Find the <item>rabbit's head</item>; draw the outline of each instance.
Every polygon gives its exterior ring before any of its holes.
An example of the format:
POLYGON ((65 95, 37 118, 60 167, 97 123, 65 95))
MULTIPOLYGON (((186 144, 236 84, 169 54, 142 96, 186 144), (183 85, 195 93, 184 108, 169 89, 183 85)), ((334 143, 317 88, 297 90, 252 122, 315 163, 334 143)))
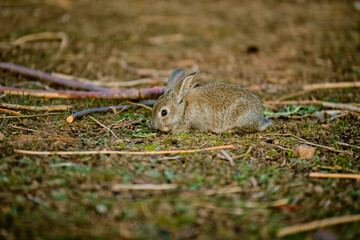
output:
POLYGON ((166 91, 163 95, 159 97, 153 108, 151 120, 151 125, 152 127, 161 131, 168 132, 176 126, 182 120, 184 113, 185 106, 182 99, 186 96, 193 78, 197 72, 187 75, 184 69, 178 69, 173 71, 169 78, 166 91))

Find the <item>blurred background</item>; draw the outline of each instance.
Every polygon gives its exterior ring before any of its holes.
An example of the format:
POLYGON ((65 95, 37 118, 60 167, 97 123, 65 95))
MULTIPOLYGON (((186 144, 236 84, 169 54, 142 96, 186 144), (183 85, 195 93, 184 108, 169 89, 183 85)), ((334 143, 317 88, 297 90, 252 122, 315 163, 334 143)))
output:
POLYGON ((271 98, 292 89, 301 88, 301 84, 325 81, 352 81, 359 77, 359 16, 358 3, 353 1, 307 1, 303 0, 283 1, 169 1, 109 0, 105 1, 85 0, 3 0, 0 4, 0 60, 18 64, 49 72, 57 72, 92 79, 111 77, 123 81, 132 80, 136 77, 120 67, 119 61, 123 60, 133 67, 162 70, 166 73, 176 68, 184 68, 190 71, 198 69, 201 73, 197 78, 200 83, 211 81, 224 81, 242 84, 266 97, 271 98), (14 47, 11 43, 22 36, 43 32, 64 33, 68 39, 66 46, 59 50, 60 42, 55 40, 32 41, 14 47))

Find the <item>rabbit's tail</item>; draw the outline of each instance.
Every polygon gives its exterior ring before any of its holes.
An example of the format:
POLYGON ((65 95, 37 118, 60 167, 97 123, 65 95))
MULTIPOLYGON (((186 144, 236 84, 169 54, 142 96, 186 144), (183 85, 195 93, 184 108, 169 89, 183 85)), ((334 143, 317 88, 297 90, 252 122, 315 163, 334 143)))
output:
POLYGON ((260 125, 259 130, 262 131, 266 129, 268 127, 272 125, 272 124, 271 120, 270 120, 266 118, 264 118, 263 121, 264 122, 260 125))

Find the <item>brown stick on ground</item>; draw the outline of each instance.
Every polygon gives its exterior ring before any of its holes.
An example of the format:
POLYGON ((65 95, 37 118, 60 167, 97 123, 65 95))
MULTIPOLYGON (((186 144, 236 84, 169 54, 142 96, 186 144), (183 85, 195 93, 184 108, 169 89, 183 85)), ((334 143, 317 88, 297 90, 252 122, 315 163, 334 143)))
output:
POLYGON ((188 153, 192 153, 204 151, 208 151, 225 149, 234 148, 234 145, 223 145, 225 146, 221 146, 199 149, 185 150, 181 150, 159 151, 139 152, 117 151, 112 150, 96 151, 33 151, 29 150, 15 149, 14 151, 18 153, 30 155, 87 155, 85 154, 92 155, 107 154, 128 155, 158 155, 171 154, 188 153))
POLYGON ((283 228, 278 231, 276 235, 278 237, 282 237, 302 232, 309 231, 330 226, 347 223, 356 221, 360 221, 360 214, 356 214, 358 215, 348 215, 339 217, 327 218, 326 219, 318 220, 306 223, 283 228))
POLYGON ((360 174, 351 174, 333 173, 321 173, 313 172, 309 174, 309 177, 327 178, 339 178, 356 179, 360 179, 360 174))
POLYGON ((55 77, 74 81, 93 84, 93 85, 107 87, 134 87, 139 85, 152 84, 159 84, 165 82, 159 79, 155 78, 148 77, 150 78, 145 78, 128 81, 117 81, 113 80, 109 81, 101 80, 91 80, 80 77, 77 77, 60 73, 52 72, 51 75, 55 77))
POLYGON ((27 76, 35 78, 52 83, 54 83, 72 88, 77 89, 83 89, 93 91, 109 92, 113 92, 112 90, 93 85, 94 84, 76 82, 74 81, 58 78, 54 77, 47 73, 40 71, 35 70, 21 66, 13 64, 2 62, 0 62, 0 69, 6 70, 17 73, 27 76))
POLYGON ((45 113, 43 114, 27 115, 11 116, 4 116, 0 117, 2 119, 6 119, 21 118, 28 118, 39 117, 53 115, 59 115, 59 113, 45 113))
POLYGON ((48 112, 55 111, 65 111, 73 107, 71 106, 66 105, 48 106, 25 106, 21 105, 4 103, 0 103, 0 106, 12 109, 23 110, 42 111, 50 111, 48 112))
MULTIPOLYGON (((130 66, 123 60, 121 60, 120 63, 121 67, 126 70, 130 72, 138 75, 144 77, 149 77, 161 80, 161 81, 166 83, 167 82, 167 78, 161 77, 159 75, 155 70, 145 69, 138 69, 130 66)), ((166 73, 166 75, 169 75, 171 73, 166 73)))
POLYGON ((62 90, 64 91, 36 90, 24 89, 20 88, 2 87, 0 85, 0 92, 2 92, 11 95, 19 95, 40 97, 51 98, 65 98, 78 99, 83 98, 81 99, 87 98, 108 99, 131 100, 137 100, 156 99, 166 91, 166 87, 161 87, 145 88, 137 89, 115 92, 101 92, 97 91, 97 92, 91 91, 93 92, 62 90))
POLYGON ((308 84, 303 86, 304 91, 305 90, 309 90, 312 91, 317 89, 321 89, 338 88, 347 88, 356 87, 360 87, 360 82, 333 82, 331 83, 324 83, 308 84))
MULTIPOLYGON (((122 105, 120 106, 116 106, 99 108, 89 109, 85 110, 75 113, 67 118, 66 120, 69 124, 70 123, 74 121, 74 119, 84 116, 94 113, 105 112, 117 110, 123 110, 131 107, 131 105, 122 105)), ((156 102, 153 100, 147 100, 149 101, 145 101, 141 102, 141 104, 149 106, 153 105, 156 102)))
POLYGON ((61 40, 60 47, 58 48, 63 49, 67 46, 68 40, 68 36, 66 33, 60 32, 40 32, 42 33, 38 33, 26 35, 19 38, 15 40, 12 44, 14 46, 18 46, 23 44, 27 42, 43 40, 61 40))
POLYGON ((111 186, 111 190, 113 191, 130 190, 165 190, 176 189, 178 185, 174 184, 114 184, 111 186))
POLYGON ((18 112, 6 109, 0 108, 0 111, 3 112, 15 115, 23 115, 19 112, 18 112))
POLYGON ((328 102, 316 100, 300 100, 298 101, 267 101, 263 104, 266 106, 281 105, 304 105, 313 104, 322 105, 323 107, 327 107, 332 108, 341 109, 353 111, 360 112, 360 107, 355 106, 351 104, 347 104, 339 103, 328 102))

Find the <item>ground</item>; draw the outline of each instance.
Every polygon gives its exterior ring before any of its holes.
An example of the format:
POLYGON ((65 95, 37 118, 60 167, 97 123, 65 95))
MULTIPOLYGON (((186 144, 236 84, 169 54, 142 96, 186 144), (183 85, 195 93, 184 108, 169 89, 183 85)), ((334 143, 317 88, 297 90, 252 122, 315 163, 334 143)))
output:
MULTIPOLYGON (((263 132, 243 135, 233 134, 165 134, 149 129, 150 110, 135 108, 121 112, 98 113, 91 116, 108 126, 121 119, 125 122, 143 118, 143 123, 113 130, 119 141, 89 117, 78 118, 71 124, 65 121, 66 117, 77 111, 96 107, 122 105, 121 101, 96 99, 80 100, 49 99, 7 95, 1 95, 0 102, 27 105, 73 105, 72 109, 55 115, 26 118, 0 119, 0 131, 5 137, 0 145, 0 239, 106 239, 129 238, 160 239, 276 239, 276 232, 284 227, 320 219, 360 213, 360 181, 350 179, 310 178, 310 172, 358 173, 360 169, 359 148, 337 144, 341 142, 360 146, 360 130, 359 115, 351 113, 334 119, 309 117, 295 118, 274 118, 272 127, 263 132), (158 156, 100 155, 51 156, 25 155, 13 152, 17 149, 44 151, 101 150, 144 151, 197 149, 229 144, 235 145, 226 151, 234 160, 234 166, 218 151, 158 156), (114 184, 177 184, 176 189, 163 191, 145 190, 114 190, 114 184), (313 158, 302 159, 293 152, 301 144, 302 138, 311 143, 336 148, 338 152, 317 146, 313 158), (220 193, 230 187, 238 189, 235 193, 220 193), (34 130, 18 129, 13 126, 34 130)), ((360 76, 359 3, 351 1, 308 1, 304 0, 284 1, 207 1, 133 1, 47 0, 19 1, 5 0, 0 2, 0 61, 14 63, 50 73, 57 72, 94 80, 103 78, 129 81, 140 77, 121 68, 119 61, 124 60, 131 66, 168 72, 180 67, 192 72, 196 64, 200 71, 194 80, 201 85, 211 82, 232 82, 252 89, 264 102, 278 99, 288 94, 301 91, 304 84, 324 82, 339 82, 358 81, 360 76), (9 44, 23 35, 48 31, 67 33, 69 41, 65 49, 59 50, 59 41, 36 41, 15 47, 9 44)), ((284 239, 360 239, 360 222, 355 222, 289 236, 284 239)), ((298 96, 293 100, 318 100, 342 103, 360 103, 359 88, 341 89, 321 89, 298 96)), ((0 70, 0 84, 4 86, 66 89, 62 86, 50 85, 35 79, 0 70)), ((303 105, 297 116, 325 109, 319 105, 303 105)), ((277 106, 265 111, 285 111, 287 106, 277 106)), ((20 111, 24 114, 39 114, 32 111, 20 111)))

